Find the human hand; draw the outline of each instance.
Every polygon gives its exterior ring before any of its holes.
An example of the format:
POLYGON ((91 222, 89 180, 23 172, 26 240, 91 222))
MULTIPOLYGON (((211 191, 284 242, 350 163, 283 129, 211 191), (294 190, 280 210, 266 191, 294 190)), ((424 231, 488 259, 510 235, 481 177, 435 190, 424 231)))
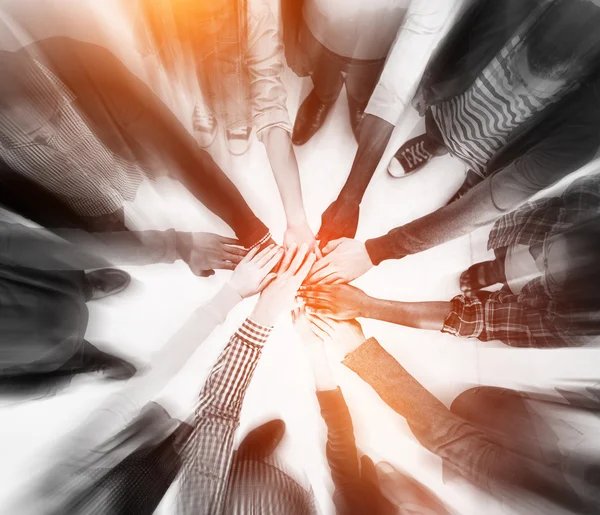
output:
POLYGON ((327 285, 322 285, 318 284, 301 286, 299 290, 298 296, 303 302, 309 312, 319 315, 324 315, 331 318, 339 320, 349 320, 364 316, 366 306, 369 296, 358 288, 347 284, 327 285))
POLYGON ((215 274, 214 269, 224 269, 233 270, 246 254, 247 252, 238 240, 211 233, 195 232, 191 233, 187 232, 177 232, 177 250, 179 255, 188 265, 193 273, 202 277, 207 277, 215 274))
POLYGON ((315 254, 308 252, 308 246, 304 243, 297 249, 293 244, 285 254, 278 271, 277 276, 262 292, 251 317, 256 322, 266 326, 271 326, 282 312, 291 311, 297 291, 309 272, 316 259, 315 254))
POLYGON ((330 348, 336 355, 337 359, 342 360, 346 355, 366 341, 362 328, 358 321, 354 320, 342 321, 329 318, 325 316, 320 316, 307 312, 307 319, 310 321, 312 330, 318 338, 327 343, 332 342, 330 348))
POLYGON ((287 250, 293 245, 300 247, 304 243, 308 244, 309 251, 314 252, 318 256, 316 257, 321 259, 322 255, 314 235, 307 222, 305 221, 298 225, 294 225, 288 224, 287 229, 284 235, 284 246, 287 250))
POLYGON ((257 247, 253 248, 242 260, 235 269, 231 278, 228 284, 243 298, 247 298, 263 290, 277 275, 272 271, 276 265, 280 262, 284 254, 284 249, 273 244, 261 250, 257 247))
POLYGON ((316 334, 313 326, 308 315, 303 307, 299 307, 292 311, 292 322, 295 330, 303 343, 310 346, 321 345, 323 344, 323 339, 316 334))
POLYGON ((323 249, 324 257, 317 262, 313 267, 308 278, 309 283, 329 284, 344 283, 350 282, 365 273, 373 267, 372 263, 364 243, 357 240, 346 238, 343 238, 329 242, 323 249))
POLYGON ((359 219, 360 207, 358 203, 338 198, 328 207, 322 215, 321 227, 317 235, 321 248, 325 247, 330 241, 339 239, 344 237, 351 238, 355 237, 359 219))

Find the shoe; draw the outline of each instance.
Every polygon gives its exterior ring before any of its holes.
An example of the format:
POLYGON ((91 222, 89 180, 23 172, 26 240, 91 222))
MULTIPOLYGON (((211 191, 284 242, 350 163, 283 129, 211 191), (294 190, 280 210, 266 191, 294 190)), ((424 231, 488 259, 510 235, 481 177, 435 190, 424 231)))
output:
POLYGON ((293 144, 298 145, 303 145, 321 128, 334 102, 328 103, 324 103, 317 97, 314 88, 302 103, 298 111, 293 129, 292 140, 293 144))
POLYGON ((248 433, 238 448, 238 454, 260 460, 268 458, 275 450, 284 436, 286 427, 284 421, 280 419, 274 419, 256 428, 248 433))
POLYGON ((217 132, 217 121, 211 109, 204 107, 198 100, 195 105, 192 117, 192 124, 195 138, 200 148, 205 148, 211 145, 215 140, 217 132))
POLYGON ((358 141, 360 131, 361 123, 364 117, 364 112, 367 106, 367 103, 361 103, 352 98, 349 94, 347 97, 351 127, 356 140, 358 141))
POLYGON ((392 159, 388 168, 388 173, 394 177, 404 177, 412 174, 422 168, 434 157, 445 153, 445 148, 430 139, 426 133, 419 136, 412 138, 403 144, 392 159))
POLYGON ((111 268, 106 268, 93 271, 85 274, 86 279, 91 288, 91 292, 86 300, 97 300, 123 291, 131 283, 131 276, 126 272, 122 270, 111 268))
POLYGON ((134 376, 137 372, 137 368, 132 364, 125 360, 113 355, 103 352, 85 340, 83 344, 85 347, 84 352, 86 357, 86 361, 82 367, 74 371, 75 373, 96 372, 102 373, 107 379, 122 380, 126 380, 134 376))
POLYGON ((251 127, 243 127, 238 129, 228 130, 226 132, 226 141, 229 152, 233 155, 242 155, 248 150, 250 143, 250 136, 252 131, 251 127))

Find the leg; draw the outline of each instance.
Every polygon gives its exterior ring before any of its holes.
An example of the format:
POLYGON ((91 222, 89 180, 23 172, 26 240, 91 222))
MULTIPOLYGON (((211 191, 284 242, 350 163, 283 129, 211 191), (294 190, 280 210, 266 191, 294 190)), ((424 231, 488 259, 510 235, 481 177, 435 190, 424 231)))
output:
POLYGON ((304 23, 300 35, 300 42, 307 60, 310 64, 310 72, 314 87, 299 108, 294 126, 292 139, 294 144, 301 145, 307 142, 319 129, 323 124, 331 108, 337 99, 343 85, 342 64, 340 60, 335 59, 335 56, 316 40, 304 23))
POLYGON ((361 122, 368 102, 380 76, 385 60, 378 60, 361 63, 357 62, 349 65, 346 77, 346 85, 351 127, 357 141, 361 122))

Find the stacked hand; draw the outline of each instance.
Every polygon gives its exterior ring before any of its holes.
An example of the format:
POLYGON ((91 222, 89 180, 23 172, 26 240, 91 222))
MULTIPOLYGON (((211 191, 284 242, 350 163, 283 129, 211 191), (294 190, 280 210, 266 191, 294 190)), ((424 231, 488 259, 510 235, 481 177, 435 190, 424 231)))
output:
POLYGON ((364 274, 374 266, 366 249, 365 244, 357 240, 346 238, 342 238, 329 242, 323 249, 323 253, 324 257, 317 262, 311 271, 308 281, 311 283, 327 284, 348 283, 364 274))
POLYGON ((263 290, 251 317, 255 322, 268 326, 273 325, 281 313, 291 311, 298 289, 307 276, 316 259, 315 253, 309 252, 308 244, 303 243, 298 249, 293 243, 285 254, 276 275, 263 290))
POLYGON ((321 227, 316 238, 320 241, 321 248, 327 246, 330 241, 336 240, 342 238, 354 238, 356 234, 359 218, 360 208, 358 203, 338 198, 323 212, 321 227))
POLYGON ((314 252, 319 259, 322 255, 314 235, 307 222, 305 221, 297 225, 288 225, 287 229, 284 235, 284 248, 289 249, 294 245, 296 249, 304 243, 308 246, 309 251, 314 252))
POLYGON ((353 286, 345 284, 333 285, 319 285, 307 285, 300 288, 298 296, 303 302, 308 312, 320 316, 324 316, 339 320, 349 320, 366 315, 366 309, 369 298, 369 296, 361 290, 353 286))
POLYGON ((249 252, 241 261, 236 268, 228 284, 243 298, 247 298, 261 291, 278 275, 272 271, 281 260, 284 254, 284 249, 272 244, 260 251, 257 246, 249 252))
POLYGON ((238 240, 209 233, 196 232, 192 233, 181 232, 177 234, 177 247, 179 255, 188 265, 193 273, 202 277, 207 277, 213 275, 215 269, 224 269, 233 270, 246 254, 247 252, 238 240))

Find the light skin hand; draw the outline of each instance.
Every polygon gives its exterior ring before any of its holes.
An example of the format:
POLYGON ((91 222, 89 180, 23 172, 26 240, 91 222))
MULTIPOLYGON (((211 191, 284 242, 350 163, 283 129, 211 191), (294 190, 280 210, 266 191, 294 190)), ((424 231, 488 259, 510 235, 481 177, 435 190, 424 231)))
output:
POLYGON ((286 252, 276 278, 264 289, 251 316, 256 322, 271 327, 282 313, 291 311, 297 291, 309 272, 316 258, 314 253, 309 253, 308 245, 303 244, 296 250, 286 252))
POLYGON ((309 312, 308 317, 313 327, 313 331, 324 341, 332 343, 330 347, 340 361, 349 353, 362 344, 366 339, 359 322, 355 320, 343 321, 336 320, 323 316, 315 316, 309 312))
POLYGON ((331 242, 323 249, 324 257, 317 262, 311 271, 309 278, 309 283, 330 284, 348 283, 364 274, 373 267, 372 263, 364 243, 357 240, 346 238, 342 238, 331 242))
POLYGON ((365 316, 367 310, 366 309, 370 297, 361 290, 353 286, 345 284, 333 285, 322 285, 306 285, 301 287, 299 291, 298 296, 304 304, 308 311, 315 314, 320 315, 339 320, 349 320, 365 316))
POLYGON ((178 233, 178 251, 180 256, 188 265, 193 273, 200 276, 208 276, 213 275, 215 269, 219 269, 234 270, 237 265, 243 258, 247 252, 238 240, 210 233, 178 233))
POLYGON ((293 243, 297 247, 305 243, 309 246, 309 250, 317 255, 319 260, 322 256, 318 243, 306 220, 304 220, 300 223, 295 225, 289 224, 284 235, 284 248, 289 249, 293 243))
POLYGON ((247 298, 256 294, 263 290, 277 275, 273 270, 281 260, 284 254, 284 249, 272 244, 260 251, 257 246, 247 254, 238 265, 229 281, 229 285, 243 298, 247 298))

